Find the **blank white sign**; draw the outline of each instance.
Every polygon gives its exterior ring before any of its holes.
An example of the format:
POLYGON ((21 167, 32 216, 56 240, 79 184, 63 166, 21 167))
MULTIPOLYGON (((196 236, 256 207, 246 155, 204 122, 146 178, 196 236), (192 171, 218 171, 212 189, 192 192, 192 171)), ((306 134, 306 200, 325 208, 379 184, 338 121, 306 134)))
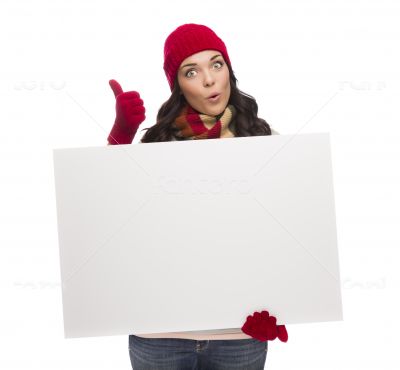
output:
POLYGON ((281 135, 79 148, 54 149, 54 159, 65 337, 135 334, 237 328, 241 328, 248 314, 266 309, 284 324, 342 320, 342 311, 329 133, 281 135))

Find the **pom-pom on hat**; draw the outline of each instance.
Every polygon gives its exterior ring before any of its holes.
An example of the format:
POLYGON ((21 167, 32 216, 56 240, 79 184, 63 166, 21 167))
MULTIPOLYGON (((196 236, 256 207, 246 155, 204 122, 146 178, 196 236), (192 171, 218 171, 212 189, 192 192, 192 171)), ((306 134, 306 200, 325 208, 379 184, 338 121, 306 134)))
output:
POLYGON ((217 36, 215 32, 206 26, 192 23, 182 25, 175 29, 167 38, 164 45, 164 66, 163 66, 171 91, 174 89, 174 82, 180 65, 186 58, 198 52, 206 50, 216 50, 220 52, 228 64, 231 65, 226 47, 223 41, 217 36))

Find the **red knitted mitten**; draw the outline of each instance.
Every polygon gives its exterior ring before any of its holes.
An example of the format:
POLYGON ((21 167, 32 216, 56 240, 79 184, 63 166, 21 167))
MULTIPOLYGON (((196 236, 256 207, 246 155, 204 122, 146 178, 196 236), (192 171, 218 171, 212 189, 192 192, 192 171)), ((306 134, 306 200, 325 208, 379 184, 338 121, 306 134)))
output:
POLYGON ((285 325, 276 325, 276 318, 273 316, 269 316, 268 311, 263 311, 260 313, 255 311, 253 315, 249 315, 245 323, 241 328, 244 333, 252 337, 261 341, 273 340, 278 337, 282 342, 287 342, 288 338, 288 334, 285 325))
POLYGON ((116 100, 116 115, 115 122, 108 137, 108 142, 113 145, 118 144, 131 144, 140 124, 145 120, 145 110, 142 99, 140 97, 139 93, 135 91, 123 92, 123 91, 119 83, 115 80, 110 80, 109 83, 114 93, 116 100))

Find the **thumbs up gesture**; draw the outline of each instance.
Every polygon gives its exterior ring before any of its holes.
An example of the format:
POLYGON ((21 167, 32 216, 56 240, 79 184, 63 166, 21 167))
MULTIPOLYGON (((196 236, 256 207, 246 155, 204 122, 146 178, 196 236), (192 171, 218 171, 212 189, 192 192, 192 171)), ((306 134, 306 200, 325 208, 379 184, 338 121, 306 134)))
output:
POLYGON ((145 120, 145 110, 142 99, 140 97, 139 93, 135 91, 123 92, 123 91, 119 83, 115 80, 110 80, 109 82, 110 86, 114 93, 116 100, 116 115, 115 122, 108 137, 108 142, 113 145, 118 144, 131 144, 140 124, 145 120))

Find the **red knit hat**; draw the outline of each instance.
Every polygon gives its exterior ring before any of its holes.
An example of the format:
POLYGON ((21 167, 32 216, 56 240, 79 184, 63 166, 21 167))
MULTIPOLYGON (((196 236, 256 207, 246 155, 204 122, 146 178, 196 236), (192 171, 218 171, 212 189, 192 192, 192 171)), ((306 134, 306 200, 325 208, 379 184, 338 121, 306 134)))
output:
POLYGON ((226 62, 231 65, 225 44, 215 33, 214 31, 204 25, 194 24, 184 24, 175 29, 167 38, 164 45, 164 70, 168 80, 172 92, 174 85, 174 81, 176 77, 178 69, 183 60, 196 53, 205 50, 217 50, 222 54, 226 62))

